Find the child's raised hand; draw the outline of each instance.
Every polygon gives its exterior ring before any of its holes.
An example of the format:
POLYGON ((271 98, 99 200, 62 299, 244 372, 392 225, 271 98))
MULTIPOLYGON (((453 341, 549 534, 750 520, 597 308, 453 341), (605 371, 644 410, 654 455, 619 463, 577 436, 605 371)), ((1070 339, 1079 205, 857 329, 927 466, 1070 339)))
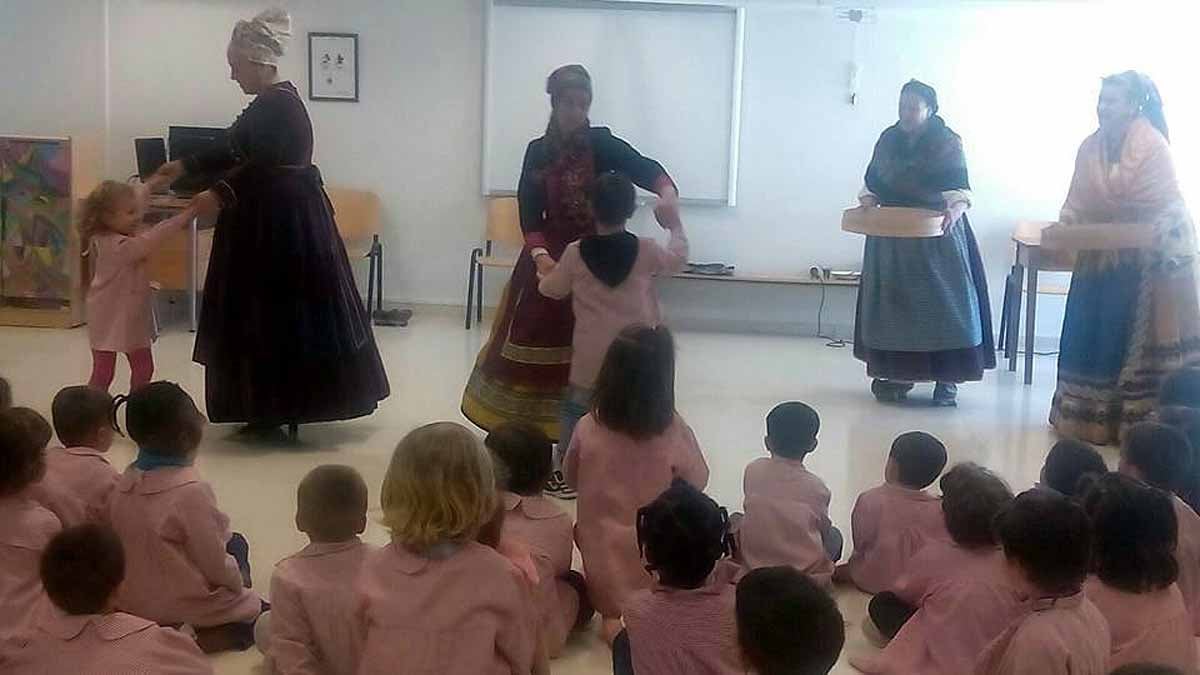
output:
POLYGON ((654 211, 657 222, 663 229, 673 230, 683 227, 677 198, 676 200, 660 201, 654 211))
POLYGON ((221 204, 219 199, 213 191, 206 190, 196 195, 190 202, 188 208, 194 210, 197 215, 203 219, 208 220, 214 219, 219 213, 221 209, 221 204))

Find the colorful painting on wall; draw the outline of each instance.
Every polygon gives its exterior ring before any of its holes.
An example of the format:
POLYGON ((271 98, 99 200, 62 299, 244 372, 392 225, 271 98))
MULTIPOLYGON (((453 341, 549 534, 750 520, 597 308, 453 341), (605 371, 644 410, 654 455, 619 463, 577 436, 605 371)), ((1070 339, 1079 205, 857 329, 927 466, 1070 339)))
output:
POLYGON ((71 295, 71 253, 70 248, 72 220, 71 197, 71 145, 69 139, 39 139, 15 137, 0 137, 0 305, 40 309, 53 309, 68 306, 71 295))

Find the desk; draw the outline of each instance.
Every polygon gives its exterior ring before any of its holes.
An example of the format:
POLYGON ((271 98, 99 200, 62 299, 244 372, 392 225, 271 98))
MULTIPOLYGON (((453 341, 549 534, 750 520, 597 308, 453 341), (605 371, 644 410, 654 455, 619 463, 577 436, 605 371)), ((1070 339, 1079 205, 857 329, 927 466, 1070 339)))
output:
POLYGON ((1005 294, 1005 304, 1001 319, 1001 338, 1011 373, 1016 370, 1020 329, 1020 315, 1023 290, 1025 297, 1025 339, 1024 384, 1031 385, 1033 376, 1037 296, 1039 292, 1066 295, 1068 289, 1045 287, 1039 288, 1039 271, 1072 271, 1073 267, 1062 253, 1043 250, 1041 245, 1042 231, 1051 222, 1020 222, 1012 235, 1016 248, 1016 259, 1007 279, 1005 294))
POLYGON ((856 287, 860 284, 858 280, 833 279, 820 279, 809 276, 736 274, 730 275, 710 275, 684 272, 675 275, 671 278, 727 282, 736 282, 766 284, 839 286, 856 287))
MULTIPOLYGON (((193 218, 186 230, 170 238, 147 259, 151 281, 158 283, 159 289, 183 291, 187 294, 190 331, 195 332, 198 322, 198 297, 206 276, 213 235, 211 227, 203 227, 198 218, 193 218)), ((149 222, 156 222, 182 211, 188 204, 190 200, 167 194, 151 196, 147 213, 149 222)))

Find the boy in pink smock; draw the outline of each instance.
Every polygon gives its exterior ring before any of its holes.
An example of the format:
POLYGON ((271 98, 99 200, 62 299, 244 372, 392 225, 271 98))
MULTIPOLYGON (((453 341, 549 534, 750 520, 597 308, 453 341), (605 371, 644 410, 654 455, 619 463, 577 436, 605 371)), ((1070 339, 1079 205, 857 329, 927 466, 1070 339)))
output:
POLYGON ((646 564, 656 577, 654 586, 631 593, 624 609, 625 630, 614 642, 614 675, 645 673, 656 675, 740 675, 744 672, 739 654, 735 608, 736 584, 742 568, 726 558, 731 549, 727 513, 710 498, 683 480, 676 479, 669 489, 638 512, 638 542, 646 564))
POLYGON ((496 465, 502 489, 499 494, 503 510, 502 538, 515 541, 528 550, 537 572, 538 581, 535 595, 542 636, 550 659, 560 655, 571 632, 586 625, 594 613, 587 599, 586 583, 582 574, 571 569, 573 553, 573 523, 565 512, 541 493, 551 473, 552 442, 536 425, 511 421, 491 430, 484 442, 496 465))
POLYGON ((1178 585, 1192 620, 1193 633, 1200 636, 1200 516, 1178 496, 1177 491, 1191 486, 1192 447, 1186 435, 1175 427, 1153 422, 1142 422, 1131 427, 1126 433, 1120 454, 1119 471, 1134 478, 1172 494, 1172 505, 1176 515, 1177 541, 1175 556, 1178 566, 1178 585))
POLYGON ((393 538, 386 547, 368 556, 356 585, 357 620, 363 637, 358 675, 379 675, 414 672, 448 675, 522 675, 549 670, 538 643, 538 618, 531 587, 516 567, 497 551, 476 541, 481 529, 496 515, 496 480, 490 458, 475 434, 456 423, 440 422, 418 428, 406 435, 394 452, 382 486, 383 519, 393 538))
POLYGON ((897 437, 891 447, 885 470, 885 483, 860 495, 856 501, 852 514, 853 551, 848 563, 838 566, 834 580, 852 582, 862 591, 874 594, 891 588, 913 555, 926 544, 932 541, 944 542, 949 539, 939 499, 923 490, 938 478, 947 461, 946 449, 940 440, 925 432, 908 432, 897 437))
POLYGON ((652 239, 643 239, 626 230, 626 223, 636 209, 635 187, 627 176, 611 171, 598 176, 592 188, 592 203, 597 232, 568 245, 555 267, 539 281, 539 291, 550 298, 561 299, 570 296, 575 317, 568 391, 563 400, 560 447, 569 448, 572 432, 579 419, 588 412, 595 383, 608 348, 621 330, 634 323, 654 327, 662 321, 654 283, 656 278, 681 272, 687 261, 688 242, 677 210, 656 212, 660 225, 670 233, 666 249, 652 239))
POLYGON ((113 442, 112 409, 114 400, 106 391, 86 386, 72 386, 62 390, 56 395, 52 405, 52 416, 56 433, 64 448, 49 448, 46 453, 46 474, 34 488, 35 498, 58 516, 65 528, 107 518, 107 501, 120 476, 105 457, 113 442))
POLYGON ((1024 597, 1023 612, 983 653, 974 672, 981 675, 1107 675, 1110 637, 1107 623, 1101 613, 1084 594, 1082 586, 1088 572, 1091 553, 1091 524, 1083 509, 1067 497, 1044 490, 1032 490, 1018 496, 996 519, 995 527, 1003 548, 1009 577, 1014 587, 1024 597))
POLYGON ((309 536, 311 543, 298 552, 279 562, 271 579, 271 610, 260 619, 268 627, 266 644, 260 646, 270 659, 273 671, 279 675, 355 675, 358 665, 358 650, 363 636, 359 634, 353 590, 366 557, 377 548, 360 541, 367 524, 368 489, 361 475, 352 466, 322 465, 310 471, 300 483, 297 492, 296 527, 309 536))
POLYGON ((10 661, 0 663, 0 670, 27 675, 108 675, 142 673, 161 675, 212 675, 213 669, 193 639, 176 630, 161 627, 149 620, 114 610, 115 594, 125 575, 125 558, 119 537, 107 526, 88 524, 61 531, 50 543, 41 557, 41 579, 53 607, 42 613, 35 628, 22 641, 23 647, 14 653, 10 661))
POLYGON ((1186 673, 1194 672, 1199 665, 1191 620, 1176 582, 1179 569, 1175 558, 1176 524, 1171 495, 1121 474, 1107 474, 1083 493, 1083 505, 1091 520, 1093 529, 1092 575, 1084 584, 1085 593, 1107 621, 1111 638, 1111 651, 1107 665, 1111 670, 1128 664, 1147 662, 1172 666, 1186 673))
POLYGON ((736 610, 739 645, 747 672, 756 675, 827 675, 836 664, 845 642, 844 620, 837 604, 827 591, 791 566, 756 569, 745 574, 738 583, 736 594, 736 610))
POLYGON ((150 192, 156 185, 136 185, 104 180, 84 201, 80 226, 91 267, 92 276, 87 292, 88 332, 93 358, 93 368, 89 385, 107 391, 113 379, 117 353, 126 354, 131 372, 130 391, 150 383, 154 370, 151 346, 157 334, 153 308, 152 288, 148 274, 148 257, 171 237, 184 229, 196 215, 196 209, 191 205, 181 212, 148 228, 140 228, 150 192))
POLYGON ((709 470, 693 432, 675 409, 674 386, 674 343, 666 327, 631 326, 622 331, 609 349, 597 383, 593 412, 583 418, 576 429, 564 463, 567 482, 580 492, 575 537, 581 553, 592 603, 603 617, 602 634, 609 643, 619 632, 624 603, 632 591, 651 587, 652 579, 644 568, 636 543, 636 511, 667 489, 675 478, 682 478, 700 490, 707 485, 709 470))
POLYGON ((0 409, 0 662, 10 646, 9 642, 22 633, 43 603, 44 595, 38 569, 40 555, 53 536, 63 528, 58 517, 32 499, 30 487, 41 478, 45 470, 44 448, 50 433, 48 424, 34 411, 22 408, 0 409))
POLYGON ((172 382, 154 382, 132 393, 127 400, 127 432, 139 447, 137 459, 125 471, 109 499, 109 520, 125 546, 129 574, 118 595, 118 608, 165 625, 189 624, 196 632, 200 647, 206 652, 248 648, 254 644, 253 627, 264 607, 261 598, 248 588, 249 568, 245 539, 231 531, 229 518, 219 510, 213 490, 193 466, 206 422, 189 395, 172 382))
POLYGON ((830 492, 822 480, 805 467, 804 458, 817 448, 820 420, 815 410, 799 401, 778 404, 767 416, 765 445, 772 456, 755 460, 746 467, 744 475, 744 515, 733 524, 738 544, 738 559, 749 569, 790 564, 825 587, 830 586, 835 561, 841 557, 842 535, 829 519, 830 492))
POLYGON ((998 477, 981 467, 968 463, 955 466, 941 478, 942 507, 951 543, 929 542, 912 558, 891 591, 874 596, 868 606, 869 620, 863 628, 871 638, 894 636, 879 655, 851 658, 851 664, 863 672, 891 675, 959 675, 972 672, 981 651, 1002 633, 1020 611, 1019 598, 1008 579, 1003 557, 991 525, 996 514, 1013 498, 1010 490, 998 477))

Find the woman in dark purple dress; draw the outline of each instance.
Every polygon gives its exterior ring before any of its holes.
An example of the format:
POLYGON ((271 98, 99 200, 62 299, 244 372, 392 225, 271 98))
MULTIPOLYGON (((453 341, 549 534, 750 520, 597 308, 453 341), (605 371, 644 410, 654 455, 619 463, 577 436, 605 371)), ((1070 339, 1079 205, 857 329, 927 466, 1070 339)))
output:
POLYGON ((293 438, 298 424, 349 419, 370 414, 389 393, 387 378, 318 169, 311 163, 313 144, 311 121, 293 83, 277 81, 277 63, 290 32, 290 17, 280 10, 270 10, 235 26, 228 51, 231 76, 246 93, 257 96, 230 127, 228 144, 164 166, 161 172, 172 179, 191 172, 219 173, 223 178, 197 198, 203 212, 218 215, 193 360, 206 366, 206 399, 209 418, 216 423, 246 422, 250 431, 276 433, 281 425, 289 425, 293 438))

